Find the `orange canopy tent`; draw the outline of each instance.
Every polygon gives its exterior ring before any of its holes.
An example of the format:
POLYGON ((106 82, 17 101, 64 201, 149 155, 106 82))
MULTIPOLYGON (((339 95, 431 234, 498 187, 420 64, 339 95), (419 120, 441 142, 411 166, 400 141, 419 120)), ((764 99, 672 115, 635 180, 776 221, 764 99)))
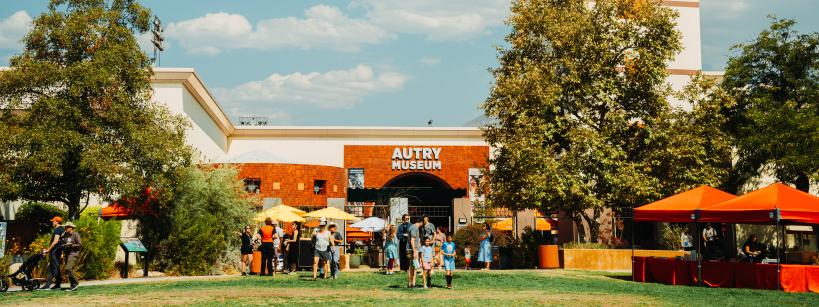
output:
POLYGON ((634 221, 641 221, 680 222, 693 222, 695 211, 715 205, 722 202, 736 198, 734 195, 709 186, 704 185, 697 188, 668 197, 634 209, 634 221))
POLYGON ((769 186, 700 210, 700 222, 714 222, 760 224, 772 224, 781 221, 796 223, 815 224, 819 223, 819 197, 815 196, 780 183, 776 183, 769 186))

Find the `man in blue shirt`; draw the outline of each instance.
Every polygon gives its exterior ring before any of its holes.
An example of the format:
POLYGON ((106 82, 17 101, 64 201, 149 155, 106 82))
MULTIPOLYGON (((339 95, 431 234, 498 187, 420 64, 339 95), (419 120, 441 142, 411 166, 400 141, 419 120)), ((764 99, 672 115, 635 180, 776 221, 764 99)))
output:
POLYGON ((450 289, 452 288, 452 275, 455 269, 455 260, 456 246, 454 242, 452 234, 448 234, 447 237, 446 242, 442 244, 441 250, 444 257, 444 267, 446 272, 446 276, 447 288, 450 289))

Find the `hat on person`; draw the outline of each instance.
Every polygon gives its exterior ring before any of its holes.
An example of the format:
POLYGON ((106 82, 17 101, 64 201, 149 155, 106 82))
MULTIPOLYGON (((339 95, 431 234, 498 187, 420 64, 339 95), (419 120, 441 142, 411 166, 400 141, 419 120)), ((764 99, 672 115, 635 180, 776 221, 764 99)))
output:
POLYGON ((332 223, 332 222, 328 224, 328 228, 332 227, 336 227, 337 226, 336 223, 332 223))
POLYGON ((75 224, 72 223, 72 222, 68 222, 63 225, 64 228, 76 228, 75 224))
POLYGON ((54 222, 61 223, 63 220, 60 216, 56 216, 54 217, 49 221, 54 222))

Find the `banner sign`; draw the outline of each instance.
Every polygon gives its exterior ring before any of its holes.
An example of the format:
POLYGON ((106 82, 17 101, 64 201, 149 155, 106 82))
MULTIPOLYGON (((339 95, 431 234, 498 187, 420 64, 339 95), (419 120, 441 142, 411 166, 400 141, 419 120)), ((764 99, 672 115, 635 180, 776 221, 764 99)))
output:
MULTIPOLYGON (((365 168, 348 168, 348 189, 364 189, 365 172, 365 168)), ((350 208, 349 213, 358 216, 362 216, 364 203, 362 202, 350 202, 350 208)))
POLYGON ((468 181, 469 183, 468 196, 471 202, 484 202, 485 198, 483 194, 480 190, 483 179, 483 170, 478 168, 468 168, 468 181))
POLYGON ((0 258, 4 257, 6 236, 7 223, 5 222, 0 222, 0 258))

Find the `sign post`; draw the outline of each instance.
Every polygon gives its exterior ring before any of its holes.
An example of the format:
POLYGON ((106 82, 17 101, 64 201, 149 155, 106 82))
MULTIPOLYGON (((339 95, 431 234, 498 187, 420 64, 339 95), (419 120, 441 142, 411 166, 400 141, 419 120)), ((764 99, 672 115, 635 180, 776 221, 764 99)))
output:
POLYGON ((123 268, 121 272, 121 278, 128 278, 129 272, 129 268, 130 264, 129 257, 130 253, 144 253, 143 278, 148 276, 149 269, 148 267, 149 263, 147 254, 148 250, 139 239, 135 238, 131 238, 129 239, 125 239, 120 245, 125 253, 125 259, 123 268))
POLYGON ((0 222, 0 258, 4 257, 5 246, 6 236, 7 223, 5 222, 0 222))

